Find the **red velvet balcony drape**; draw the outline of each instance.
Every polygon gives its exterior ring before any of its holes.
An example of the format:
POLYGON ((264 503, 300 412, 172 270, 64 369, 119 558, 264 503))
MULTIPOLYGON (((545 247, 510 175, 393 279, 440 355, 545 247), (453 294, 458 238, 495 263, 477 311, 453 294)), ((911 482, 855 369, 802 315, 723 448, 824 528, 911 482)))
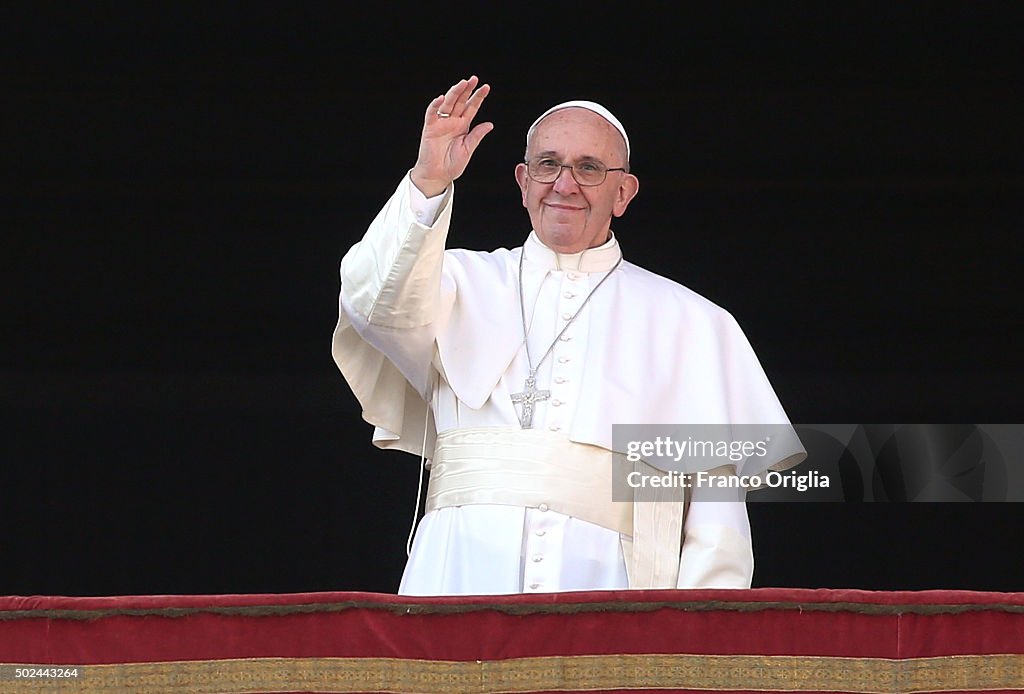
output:
POLYGON ((1024 691, 1024 594, 933 591, 917 592, 759 589, 744 591, 635 591, 451 598, 414 598, 362 593, 329 593, 266 595, 0 598, 0 692, 41 691, 127 692, 503 692, 669 690, 673 691, 864 692, 959 692, 1024 691), (78 666, 78 678, 13 678, 13 666, 44 665, 78 666))

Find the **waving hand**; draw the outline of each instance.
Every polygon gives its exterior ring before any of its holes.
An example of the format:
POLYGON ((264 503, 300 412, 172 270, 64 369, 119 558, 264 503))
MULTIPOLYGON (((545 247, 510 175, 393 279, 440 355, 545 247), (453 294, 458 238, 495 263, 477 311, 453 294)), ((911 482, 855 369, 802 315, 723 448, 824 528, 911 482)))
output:
POLYGON ((411 181, 428 197, 442 193, 452 182, 463 174, 473 154, 485 135, 493 129, 493 124, 487 121, 471 128, 473 120, 490 90, 489 85, 485 84, 477 88, 478 77, 472 76, 456 83, 444 94, 431 101, 426 110, 417 161, 411 172, 411 181))

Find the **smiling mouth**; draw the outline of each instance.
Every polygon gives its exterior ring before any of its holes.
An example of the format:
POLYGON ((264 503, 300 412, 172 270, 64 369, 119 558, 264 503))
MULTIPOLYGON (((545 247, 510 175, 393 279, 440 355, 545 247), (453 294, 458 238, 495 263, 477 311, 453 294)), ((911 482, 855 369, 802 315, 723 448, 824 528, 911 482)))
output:
POLYGON ((544 203, 549 207, 560 210, 571 211, 578 211, 584 208, 574 206, 552 203, 544 203))

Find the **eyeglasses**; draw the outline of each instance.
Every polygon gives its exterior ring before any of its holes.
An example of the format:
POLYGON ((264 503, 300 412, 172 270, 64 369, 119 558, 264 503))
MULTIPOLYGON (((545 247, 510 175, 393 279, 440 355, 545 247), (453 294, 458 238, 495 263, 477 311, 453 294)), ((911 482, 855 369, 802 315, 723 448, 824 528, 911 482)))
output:
POLYGON ((571 164, 564 164, 557 160, 549 157, 539 157, 526 161, 528 174, 531 179, 539 183, 552 183, 560 176, 563 169, 569 168, 575 181, 581 186, 596 186, 601 184, 605 181, 608 171, 626 171, 624 167, 609 168, 599 161, 593 160, 586 160, 571 164))

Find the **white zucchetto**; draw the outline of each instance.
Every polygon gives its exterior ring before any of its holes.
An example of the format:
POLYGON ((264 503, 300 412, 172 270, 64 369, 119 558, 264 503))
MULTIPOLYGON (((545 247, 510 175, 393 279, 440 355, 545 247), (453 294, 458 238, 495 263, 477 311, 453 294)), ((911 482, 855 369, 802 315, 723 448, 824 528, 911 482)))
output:
POLYGON ((527 138, 527 146, 535 130, 541 121, 549 115, 557 111, 569 108, 582 108, 595 113, 603 118, 613 126, 623 137, 626 146, 627 162, 630 154, 629 138, 623 125, 607 108, 595 102, 586 100, 572 100, 553 106, 538 117, 528 129, 527 138))

